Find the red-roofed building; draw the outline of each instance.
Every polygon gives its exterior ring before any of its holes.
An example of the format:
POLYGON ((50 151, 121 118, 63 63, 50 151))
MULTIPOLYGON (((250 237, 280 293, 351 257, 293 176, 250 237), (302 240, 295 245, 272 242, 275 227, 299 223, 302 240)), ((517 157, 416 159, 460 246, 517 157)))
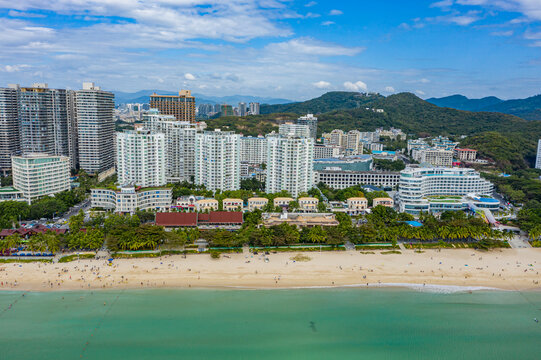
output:
POLYGON ((197 226, 208 227, 233 228, 240 227, 243 223, 243 212, 212 211, 208 213, 156 213, 156 225, 168 228, 183 227, 199 227, 197 226))
POLYGON ((464 161, 475 161, 476 159, 477 154, 477 150, 472 149, 460 148, 456 148, 454 151, 454 157, 458 159, 464 161))
POLYGON ((212 226, 221 225, 239 225, 239 226, 243 224, 243 214, 244 213, 240 212, 217 211, 211 212, 207 214, 198 214, 200 215, 198 219, 198 225, 208 225, 212 226), (203 215, 207 215, 204 218, 203 215))
POLYGON ((170 213, 156 213, 156 225, 160 226, 169 227, 197 227, 197 213, 191 213, 174 212, 170 213))

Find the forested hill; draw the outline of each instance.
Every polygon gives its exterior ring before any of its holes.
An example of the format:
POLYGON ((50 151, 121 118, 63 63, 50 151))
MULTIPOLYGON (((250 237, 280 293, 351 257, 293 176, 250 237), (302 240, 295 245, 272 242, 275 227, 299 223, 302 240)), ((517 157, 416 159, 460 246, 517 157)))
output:
POLYGON ((541 120, 541 95, 534 96, 524 99, 509 100, 505 101, 494 97, 488 97, 481 99, 470 99, 461 95, 447 96, 449 97, 427 99, 427 101, 438 106, 471 111, 480 111, 499 112, 513 115, 521 117, 527 120, 541 120))
POLYGON ((287 113, 294 113, 300 115, 309 114, 307 113, 320 114, 335 110, 346 109, 353 109, 358 108, 369 102, 384 97, 378 94, 364 94, 356 92, 329 92, 317 98, 302 102, 274 105, 261 104, 260 109, 260 114, 287 113))
POLYGON ((387 97, 382 97, 366 103, 364 108, 334 111, 318 116, 320 129, 325 132, 337 128, 345 130, 357 129, 367 131, 371 131, 378 127, 398 127, 406 132, 421 135, 468 135, 490 130, 505 131, 511 131, 524 126, 529 122, 514 116, 497 113, 479 113, 463 111, 447 108, 442 108, 429 103, 410 93, 401 93, 387 97), (372 109, 384 109, 383 113, 366 110, 366 106, 372 109))
MULTIPOLYGON (((365 96, 361 95, 362 106, 346 109, 331 111, 318 115, 318 133, 329 132, 334 129, 372 131, 379 127, 392 127, 401 128, 404 132, 418 136, 435 136, 440 135, 459 136, 463 135, 476 136, 468 139, 468 145, 474 147, 478 146, 482 156, 501 160, 502 167, 508 165, 519 169, 532 164, 535 154, 537 141, 541 138, 541 121, 528 121, 518 117, 501 113, 471 112, 439 107, 421 99, 410 93, 402 93, 386 97, 377 95, 368 100, 365 96), (500 146, 512 150, 516 155, 506 156, 508 152, 497 151, 500 146), (497 135, 483 136, 487 132, 497 132, 497 135), (373 109, 384 109, 382 113, 373 109)), ((226 117, 207 121, 209 128, 222 127, 241 132, 245 135, 254 135, 263 134, 274 129, 281 123, 295 119, 298 115, 289 113, 243 117, 226 117)), ((317 113, 316 109, 307 107, 301 113, 317 113)), ((325 95, 332 96, 336 93, 330 93, 325 95)), ((359 95, 358 93, 344 93, 359 95)))

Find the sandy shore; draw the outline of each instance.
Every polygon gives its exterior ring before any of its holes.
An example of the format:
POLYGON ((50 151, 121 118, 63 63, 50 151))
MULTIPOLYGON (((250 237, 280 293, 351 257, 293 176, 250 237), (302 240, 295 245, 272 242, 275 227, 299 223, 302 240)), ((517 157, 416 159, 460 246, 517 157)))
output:
POLYGON ((175 288, 230 287, 253 288, 281 288, 360 285, 379 286, 383 284, 405 284, 448 285, 466 287, 487 287, 512 290, 534 290, 539 288, 541 261, 541 249, 508 249, 486 252, 458 249, 448 250, 427 250, 420 254, 408 249, 400 254, 380 254, 380 250, 372 254, 363 254, 359 252, 303 253, 311 259, 304 262, 295 262, 290 259, 298 253, 282 253, 266 255, 232 254, 215 261, 207 254, 141 259, 115 259, 112 266, 108 266, 106 261, 90 260, 81 260, 68 263, 47 264, 43 263, 12 263, 0 264, 0 290, 45 291, 94 289, 145 288, 175 288))

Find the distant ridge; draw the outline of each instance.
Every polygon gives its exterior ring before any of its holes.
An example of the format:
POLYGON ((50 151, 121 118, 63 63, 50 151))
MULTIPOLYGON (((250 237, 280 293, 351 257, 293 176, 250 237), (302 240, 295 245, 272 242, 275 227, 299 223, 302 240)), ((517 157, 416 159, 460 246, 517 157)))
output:
POLYGON ((480 99, 470 99, 462 95, 453 95, 448 97, 438 98, 432 98, 425 100, 438 106, 443 107, 452 108, 460 110, 472 111, 499 112, 513 115, 521 117, 527 120, 541 120, 541 94, 524 99, 506 100, 508 101, 502 100, 496 97, 487 97, 480 99))
POLYGON ((355 92, 343 92, 335 91, 326 93, 320 97, 305 101, 286 104, 272 105, 269 104, 261 105, 260 110, 261 114, 284 113, 290 113, 301 114, 312 113, 317 114, 324 113, 336 110, 351 109, 358 108, 365 104, 383 97, 378 94, 366 94, 355 92))
MULTIPOLYGON (((201 104, 205 103, 212 104, 228 104, 236 106, 240 102, 258 102, 262 104, 277 104, 290 103, 293 101, 286 99, 262 97, 246 95, 236 95, 219 97, 200 94, 196 93, 192 93, 196 98, 196 104, 201 104)), ((179 93, 177 91, 153 90, 142 90, 132 93, 117 91, 112 91, 115 95, 115 102, 117 105, 129 103, 148 103, 150 95, 155 92, 164 95, 175 95, 179 93)))

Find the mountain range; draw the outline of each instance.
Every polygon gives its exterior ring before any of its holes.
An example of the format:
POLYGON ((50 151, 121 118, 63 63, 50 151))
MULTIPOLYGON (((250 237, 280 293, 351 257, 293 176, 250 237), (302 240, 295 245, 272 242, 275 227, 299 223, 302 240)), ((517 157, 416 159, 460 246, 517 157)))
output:
POLYGON ((489 112, 499 112, 513 115, 521 117, 527 120, 541 120, 541 94, 524 99, 504 100, 494 97, 487 97, 480 99, 470 99, 462 95, 453 95, 448 97, 438 98, 430 98, 425 100, 438 106, 462 110, 478 112, 480 111, 489 112))
MULTIPOLYGON (((237 106, 239 102, 244 102, 247 104, 251 102, 257 102, 261 104, 278 104, 291 103, 292 101, 287 99, 273 98, 244 95, 236 95, 219 97, 215 96, 211 96, 195 93, 191 93, 196 99, 196 104, 229 104, 235 106, 237 106)), ((132 93, 117 91, 112 91, 115 95, 115 101, 116 105, 131 103, 149 103, 149 96, 154 93, 165 95, 176 95, 179 93, 174 91, 152 90, 142 90, 137 92, 132 93)))

